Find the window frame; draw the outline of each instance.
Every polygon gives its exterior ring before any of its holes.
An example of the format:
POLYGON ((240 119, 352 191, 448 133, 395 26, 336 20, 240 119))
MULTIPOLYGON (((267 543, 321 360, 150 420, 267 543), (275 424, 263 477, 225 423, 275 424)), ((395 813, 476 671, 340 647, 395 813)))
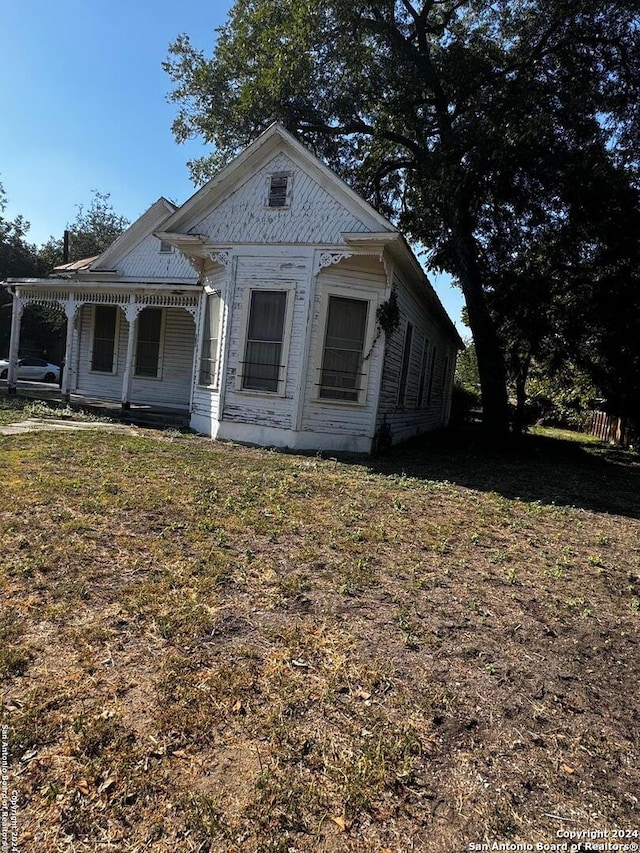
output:
POLYGON ((196 385, 200 388, 219 391, 220 383, 221 353, 225 305, 222 298, 222 289, 213 289, 209 290, 205 288, 204 292, 205 300, 205 304, 202 309, 203 313, 201 327, 198 344, 198 353, 196 379, 196 385), (203 348, 205 328, 206 308, 206 300, 213 296, 217 296, 219 301, 218 334, 218 343, 215 360, 215 367, 214 380, 213 384, 204 384, 200 382, 202 366, 203 348))
POLYGON ((242 314, 240 327, 241 333, 238 346, 235 386, 235 391, 244 395, 273 398, 285 398, 289 363, 289 355, 291 342, 293 314, 296 292, 296 282, 266 282, 262 284, 251 283, 245 283, 242 304, 242 314), (253 292, 285 292, 286 297, 281 348, 280 365, 276 391, 253 389, 243 387, 245 360, 248 340, 249 322, 253 292))
POLYGON ((91 326, 89 356, 89 373, 97 375, 108 376, 113 376, 118 374, 119 349, 120 327, 122 312, 120 306, 108 303, 93 303, 91 306, 91 326), (112 362, 112 369, 109 371, 93 369, 93 356, 94 354, 97 308, 109 308, 115 310, 115 319, 114 338, 112 362))
POLYGON ((165 335, 166 329, 166 308, 151 305, 144 308, 138 315, 136 319, 136 325, 134 349, 135 356, 133 378, 155 381, 162 380, 163 376, 165 335), (156 376, 138 373, 138 353, 140 322, 140 318, 145 310, 161 311, 160 332, 158 346, 158 355, 156 376))
POLYGON ((373 345, 376 316, 376 308, 380 300, 379 294, 357 289, 331 285, 323 288, 318 319, 315 361, 313 376, 314 393, 311 398, 311 402, 322 405, 362 408, 367 405, 367 399, 371 359, 366 357, 371 354, 371 349, 373 345), (363 347, 362 378, 357 400, 334 399, 320 396, 320 384, 329 316, 329 302, 331 297, 362 301, 367 303, 367 314, 363 347))
POLYGON ((174 252, 174 248, 171 244, 164 240, 158 237, 160 243, 159 254, 171 254, 174 252))

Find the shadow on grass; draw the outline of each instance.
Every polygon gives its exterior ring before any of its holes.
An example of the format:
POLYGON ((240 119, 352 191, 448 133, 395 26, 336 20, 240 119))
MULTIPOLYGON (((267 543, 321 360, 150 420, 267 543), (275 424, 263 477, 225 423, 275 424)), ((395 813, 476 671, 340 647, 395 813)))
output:
POLYGON ((485 440, 478 429, 470 427, 449 430, 409 442, 367 462, 370 470, 385 475, 403 475, 433 481, 445 481, 476 490, 494 492, 508 498, 565 506, 640 518, 640 455, 591 441, 587 437, 568 440, 550 435, 527 434, 521 437, 513 437, 499 447, 485 440))

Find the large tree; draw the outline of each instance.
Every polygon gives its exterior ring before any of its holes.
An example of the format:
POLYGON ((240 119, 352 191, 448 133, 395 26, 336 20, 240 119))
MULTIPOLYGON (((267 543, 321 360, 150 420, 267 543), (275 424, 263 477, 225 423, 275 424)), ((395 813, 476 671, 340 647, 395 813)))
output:
POLYGON ((193 47, 187 35, 177 38, 164 65, 176 85, 170 97, 181 106, 173 128, 178 141, 198 135, 217 147, 213 157, 190 163, 195 181, 202 181, 277 118, 417 241, 432 249, 431 264, 452 273, 462 287, 478 359, 486 424, 497 432, 507 430, 508 414, 504 352, 488 298, 495 285, 488 250, 498 222, 515 222, 525 241, 538 224, 536 215, 567 217, 572 202, 557 174, 574 153, 590 149, 621 163, 637 130, 638 56, 636 3, 596 0, 369 0, 237 0, 209 58, 193 47))

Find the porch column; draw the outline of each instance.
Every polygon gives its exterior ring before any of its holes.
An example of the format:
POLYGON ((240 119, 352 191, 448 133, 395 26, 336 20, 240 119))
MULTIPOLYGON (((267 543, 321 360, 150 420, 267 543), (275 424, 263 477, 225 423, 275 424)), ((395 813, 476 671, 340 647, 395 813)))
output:
POLYGON ((13 300, 11 322, 8 375, 8 395, 15 395, 17 392, 17 363, 19 352, 19 348, 21 321, 22 315, 25 305, 20 296, 13 294, 13 300))
POLYGON ((71 381, 74 368, 72 356, 74 335, 78 306, 74 298, 74 294, 72 292, 63 305, 67 321, 66 339, 65 350, 64 365, 62 377, 61 391, 62 401, 69 402, 70 397, 71 381))
POLYGON ((126 410, 130 408, 130 398, 133 367, 134 348, 138 314, 145 307, 135 304, 135 297, 131 294, 129 303, 123 308, 128 324, 128 331, 127 348, 121 398, 122 408, 126 410))

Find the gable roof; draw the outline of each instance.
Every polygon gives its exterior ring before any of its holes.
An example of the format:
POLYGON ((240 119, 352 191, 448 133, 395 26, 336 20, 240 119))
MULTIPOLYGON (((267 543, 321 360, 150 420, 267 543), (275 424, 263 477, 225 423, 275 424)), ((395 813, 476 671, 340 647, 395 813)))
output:
POLYGON ((277 153, 283 151, 299 166, 314 178, 320 186, 355 215, 366 223, 372 231, 398 232, 395 227, 315 156, 279 123, 275 122, 242 152, 212 178, 163 223, 162 234, 189 232, 207 215, 277 153))
POLYGON ((114 272, 117 261, 125 257, 141 240, 158 229, 164 220, 176 211, 177 207, 165 197, 161 197, 153 204, 106 249, 89 268, 91 272, 114 272))

